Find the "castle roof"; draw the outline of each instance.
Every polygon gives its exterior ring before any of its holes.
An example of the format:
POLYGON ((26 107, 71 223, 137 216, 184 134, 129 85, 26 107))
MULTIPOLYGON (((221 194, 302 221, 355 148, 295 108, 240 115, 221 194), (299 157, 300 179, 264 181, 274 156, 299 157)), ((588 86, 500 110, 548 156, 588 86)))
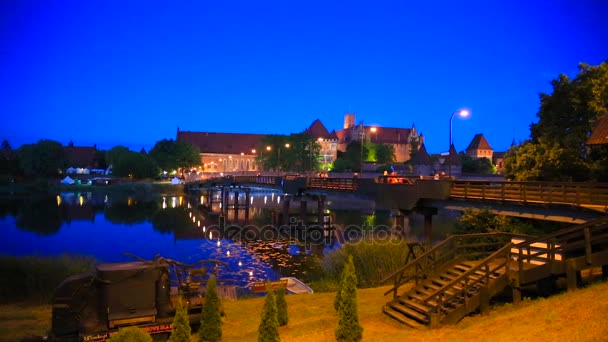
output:
POLYGON ((326 139, 330 138, 330 134, 326 127, 323 124, 319 119, 316 119, 310 126, 310 127, 305 130, 305 133, 307 133, 316 139, 317 138, 322 138, 326 139))
POLYGON ((433 163, 431 158, 427 151, 425 146, 423 142, 418 151, 414 156, 412 160, 413 165, 432 165, 433 163))
POLYGON ((179 131, 177 133, 177 141, 186 141, 199 148, 202 153, 234 154, 238 154, 242 153, 247 154, 252 154, 252 150, 260 148, 263 143, 263 139, 269 135, 263 134, 226 133, 208 132, 201 132, 179 131))
POLYGON ((480 133, 481 134, 476 134, 471 142, 467 148, 466 151, 479 150, 493 150, 484 136, 480 133))

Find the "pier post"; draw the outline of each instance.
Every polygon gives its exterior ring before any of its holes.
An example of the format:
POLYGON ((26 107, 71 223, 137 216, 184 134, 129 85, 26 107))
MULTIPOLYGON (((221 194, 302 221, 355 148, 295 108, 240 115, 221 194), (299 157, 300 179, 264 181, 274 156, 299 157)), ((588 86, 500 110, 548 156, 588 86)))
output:
POLYGON ((289 225, 289 213, 291 198, 291 196, 286 194, 287 195, 284 195, 283 205, 282 220, 282 224, 285 225, 289 225))
POLYGON ((430 247, 432 244, 432 216, 437 214, 438 210, 436 209, 438 208, 426 207, 422 209, 422 212, 424 216, 424 234, 425 240, 428 244, 430 247))

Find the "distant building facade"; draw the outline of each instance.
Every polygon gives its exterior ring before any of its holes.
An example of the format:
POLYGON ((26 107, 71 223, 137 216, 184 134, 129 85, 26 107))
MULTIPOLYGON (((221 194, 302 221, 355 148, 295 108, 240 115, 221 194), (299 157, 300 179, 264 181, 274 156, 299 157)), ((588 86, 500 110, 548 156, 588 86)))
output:
POLYGON ((198 147, 201 152, 201 166, 202 172, 229 172, 258 171, 259 169, 255 159, 258 153, 263 152, 256 150, 262 145, 263 139, 268 135, 260 134, 226 133, 208 132, 200 132, 180 131, 178 128, 176 140, 188 142, 194 146, 198 147))
MULTIPOLYGON (((344 125, 343 129, 329 131, 318 118, 303 132, 310 135, 321 147, 320 152, 322 169, 327 170, 331 164, 337 159, 338 151, 344 152, 349 143, 356 141, 362 141, 393 146, 395 153, 395 163, 402 163, 408 161, 414 139, 422 143, 424 137, 418 133, 415 127, 409 128, 398 128, 374 126, 366 126, 361 122, 355 126, 355 114, 347 113, 344 118, 344 125)), ((181 131, 178 128, 176 141, 186 141, 199 148, 201 152, 201 168, 203 172, 259 171, 260 167, 256 163, 257 153, 263 153, 262 147, 264 139, 270 135, 264 134, 253 134, 181 131)))

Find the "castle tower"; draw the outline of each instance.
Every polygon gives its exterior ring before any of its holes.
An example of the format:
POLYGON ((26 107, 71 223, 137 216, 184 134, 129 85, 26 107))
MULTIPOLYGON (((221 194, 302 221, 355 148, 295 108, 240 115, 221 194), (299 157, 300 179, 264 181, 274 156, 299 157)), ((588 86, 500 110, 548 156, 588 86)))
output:
POLYGON ((351 127, 355 126, 355 114, 353 113, 346 113, 344 117, 344 129, 347 129, 351 127))

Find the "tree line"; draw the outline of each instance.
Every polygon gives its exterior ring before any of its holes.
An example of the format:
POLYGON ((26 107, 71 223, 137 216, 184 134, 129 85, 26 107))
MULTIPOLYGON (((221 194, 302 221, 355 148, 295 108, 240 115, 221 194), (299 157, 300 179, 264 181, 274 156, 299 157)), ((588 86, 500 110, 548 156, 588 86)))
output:
MULTIPOLYGON (((94 158, 94 168, 107 169, 111 166, 112 174, 119 177, 128 177, 136 179, 157 177, 163 171, 187 170, 194 166, 200 165, 200 150, 188 142, 163 139, 155 144, 149 153, 133 151, 124 146, 116 146, 108 150, 96 150, 94 158)), ((51 178, 61 176, 67 168, 75 165, 68 165, 69 161, 64 147, 57 141, 43 139, 35 143, 23 145, 14 151, 7 140, 3 141, 0 147, 0 175, 7 175, 13 177, 38 178, 51 178)))

